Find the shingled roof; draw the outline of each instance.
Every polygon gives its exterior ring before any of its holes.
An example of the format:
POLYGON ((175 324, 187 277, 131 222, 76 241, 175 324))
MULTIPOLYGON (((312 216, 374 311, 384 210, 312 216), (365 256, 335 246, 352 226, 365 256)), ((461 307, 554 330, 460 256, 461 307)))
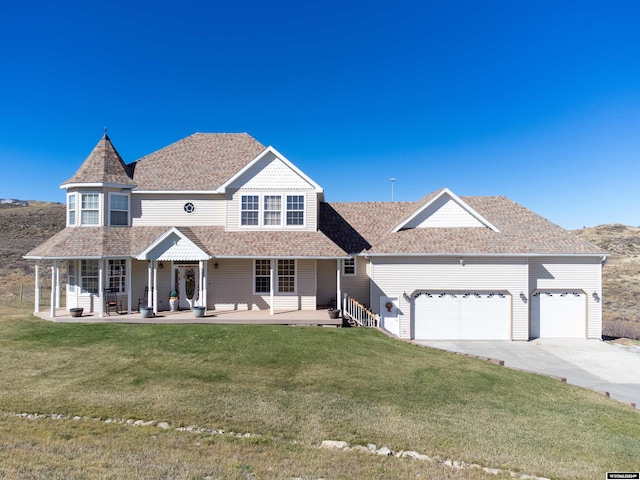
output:
POLYGON ((266 148, 247 133, 196 133, 137 160, 134 165, 134 178, 138 186, 136 190, 151 191, 214 191, 231 177, 243 168, 266 148))
POLYGON ((113 145, 106 133, 104 135, 77 171, 72 177, 63 183, 63 185, 79 183, 94 184, 112 184, 132 186, 136 185, 130 176, 130 169, 126 165, 113 145))

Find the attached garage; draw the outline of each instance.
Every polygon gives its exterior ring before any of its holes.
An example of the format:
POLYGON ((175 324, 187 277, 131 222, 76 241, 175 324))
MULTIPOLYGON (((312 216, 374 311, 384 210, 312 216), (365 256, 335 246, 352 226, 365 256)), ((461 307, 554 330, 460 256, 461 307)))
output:
POLYGON ((414 314, 413 331, 413 339, 447 340, 486 340, 511 339, 511 297, 507 292, 465 291, 450 291, 440 292, 426 291, 415 294, 413 309, 414 314))
POLYGON ((587 299, 585 293, 580 290, 538 290, 533 293, 531 299, 531 329, 530 337, 535 338, 586 338, 586 325, 587 317, 586 313, 587 299))

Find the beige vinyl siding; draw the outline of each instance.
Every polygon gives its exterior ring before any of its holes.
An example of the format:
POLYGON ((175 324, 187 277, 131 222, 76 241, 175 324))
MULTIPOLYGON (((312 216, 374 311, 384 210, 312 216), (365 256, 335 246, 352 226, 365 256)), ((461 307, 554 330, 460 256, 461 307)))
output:
POLYGON ((587 299, 587 338, 601 338, 602 306, 602 293, 601 274, 602 268, 601 257, 541 257, 530 259, 530 281, 529 296, 537 290, 554 289, 581 290, 585 292, 587 299), (594 298, 594 291, 599 299, 594 298))
POLYGON ((224 195, 215 195, 211 194, 203 195, 196 194, 192 195, 184 194, 131 194, 131 226, 151 226, 155 225, 178 226, 225 226, 225 204, 224 195), (188 215, 184 210, 184 205, 188 202, 194 203, 195 211, 188 215))
POLYGON ((363 257, 355 257, 356 263, 356 275, 342 275, 341 280, 341 289, 343 293, 345 293, 354 298, 360 303, 369 308, 370 308, 370 280, 368 274, 368 268, 369 260, 363 257))
MULTIPOLYGON (((254 295, 254 259, 217 259, 218 269, 214 269, 209 261, 208 278, 207 302, 209 309, 226 310, 268 310, 270 306, 270 295, 254 295)), ((316 273, 315 260, 297 260, 296 265, 296 294, 275 294, 274 299, 274 309, 293 309, 316 310, 316 273)))
MULTIPOLYGON (((313 231, 317 230, 317 219, 318 205, 317 194, 313 190, 299 191, 289 191, 282 188, 267 190, 248 190, 244 188, 240 190, 236 189, 229 189, 226 210, 226 231, 251 230, 275 230, 273 229, 304 231, 313 231), (283 226, 279 227, 264 227, 260 225, 247 227, 240 227, 240 217, 241 199, 242 195, 259 195, 262 209, 262 194, 273 194, 282 196, 283 208, 282 212, 283 218, 283 226), (286 195, 305 195, 304 226, 286 226, 286 195)), ((260 216, 259 220, 261 223, 262 219, 260 216)))
POLYGON ((333 259, 329 260, 317 260, 317 279, 316 298, 318 306, 333 306, 337 305, 336 300, 337 284, 336 286, 337 276, 337 260, 333 259))
POLYGON ((384 296, 398 298, 400 337, 406 339, 411 338, 411 303, 406 301, 403 295, 405 291, 411 298, 415 291, 428 289, 439 290, 488 290, 508 292, 512 298, 512 340, 528 340, 528 305, 520 297, 520 292, 528 292, 528 267, 527 260, 523 258, 464 258, 464 265, 460 264, 459 258, 403 257, 373 257, 371 268, 372 275, 370 303, 374 312, 379 313, 379 297, 384 296))

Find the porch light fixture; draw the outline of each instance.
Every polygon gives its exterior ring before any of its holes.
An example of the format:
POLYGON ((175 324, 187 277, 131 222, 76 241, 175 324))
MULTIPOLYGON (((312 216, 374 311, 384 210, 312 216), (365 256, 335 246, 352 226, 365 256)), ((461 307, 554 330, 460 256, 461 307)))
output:
POLYGON ((219 267, 218 263, 216 261, 213 266, 215 268, 213 269, 218 269, 219 267))
POLYGON ((520 295, 519 295, 521 299, 524 302, 522 303, 527 303, 527 298, 524 292, 521 291, 520 295))
POLYGON ((411 298, 410 297, 406 292, 405 290, 403 293, 403 297, 406 302, 410 302, 411 298))
POLYGON ((164 266, 162 262, 161 261, 158 265, 159 270, 160 269, 163 269, 164 266))
POLYGON ((462 257, 461 259, 460 257, 459 262, 461 266, 465 266, 465 261, 462 257))
POLYGON ((595 290, 592 295, 595 301, 598 302, 600 301, 600 298, 597 292, 595 290))

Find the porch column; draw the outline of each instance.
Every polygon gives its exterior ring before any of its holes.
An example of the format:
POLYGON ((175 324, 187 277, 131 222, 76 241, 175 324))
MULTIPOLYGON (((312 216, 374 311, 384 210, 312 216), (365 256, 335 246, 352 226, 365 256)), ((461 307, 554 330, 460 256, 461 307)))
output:
POLYGON ((200 306, 207 307, 207 270, 208 262, 205 260, 199 260, 199 290, 200 306))
POLYGON ((40 276, 39 271, 40 261, 36 259, 35 268, 35 290, 34 313, 39 313, 40 309, 40 276))
POLYGON ((153 311, 154 315, 158 315, 157 296, 158 295, 157 288, 157 260, 153 260, 153 290, 152 288, 153 296, 153 300, 152 298, 153 306, 153 311))
POLYGON ((125 277, 127 296, 128 296, 127 305, 127 313, 131 315, 132 309, 132 301, 131 278, 132 258, 127 258, 126 261, 126 279, 125 277))
POLYGON ((51 266, 51 304, 50 317, 55 319, 56 315, 56 292, 55 294, 56 286, 56 269, 57 263, 54 259, 51 266))
POLYGON ((58 262, 56 260, 56 307, 60 307, 61 300, 61 296, 60 289, 61 291, 60 282, 60 266, 58 262))
POLYGON ((99 258, 98 264, 99 268, 98 285, 98 296, 99 300, 98 313, 99 318, 104 316, 104 260, 99 258))
POLYGON ((274 302, 275 294, 274 296, 275 282, 275 271, 276 259, 271 259, 270 262, 270 315, 274 315, 274 302))
POLYGON ((336 272, 337 277, 336 278, 336 284, 337 288, 336 293, 336 304, 335 309, 342 310, 342 302, 341 279, 341 259, 337 259, 336 264, 337 269, 336 272))
POLYGON ((147 297, 147 307, 152 307, 153 301, 152 294, 153 290, 152 279, 152 264, 150 260, 148 260, 148 266, 147 297))

